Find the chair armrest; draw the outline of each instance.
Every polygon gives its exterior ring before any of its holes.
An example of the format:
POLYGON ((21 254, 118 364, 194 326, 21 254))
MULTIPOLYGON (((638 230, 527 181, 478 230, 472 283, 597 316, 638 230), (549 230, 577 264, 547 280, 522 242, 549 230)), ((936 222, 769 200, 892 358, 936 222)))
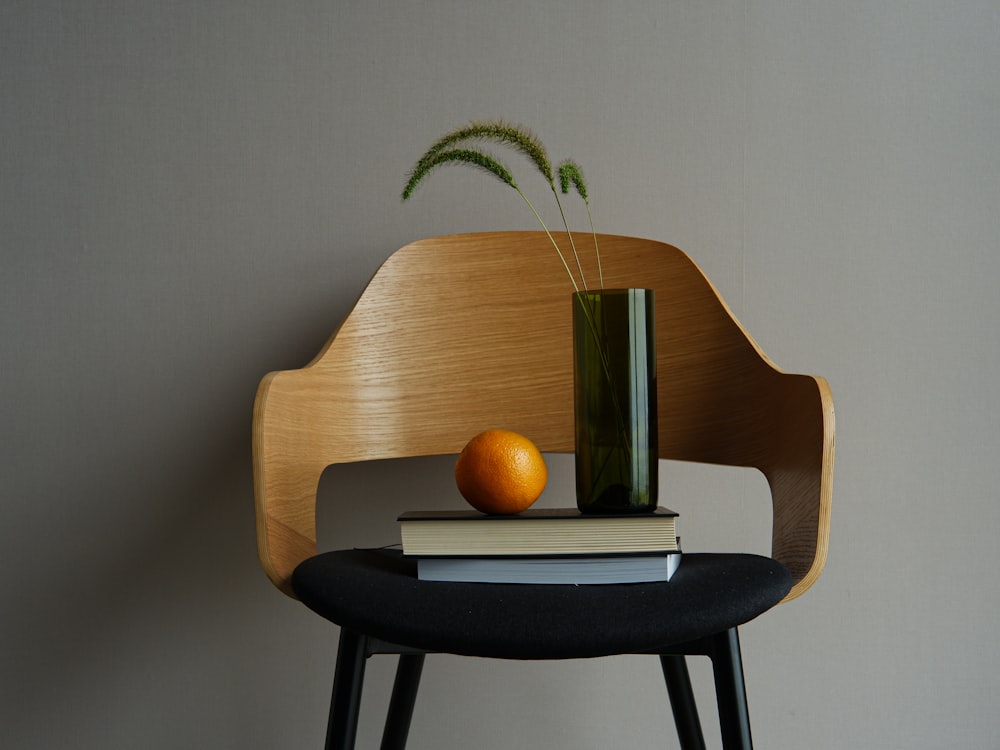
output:
POLYGON ((830 529, 835 430, 832 396, 826 380, 820 377, 777 373, 782 384, 777 408, 773 413, 775 422, 769 427, 777 432, 773 450, 762 468, 771 489, 773 506, 772 557, 786 566, 793 575, 794 584, 784 602, 801 596, 817 580, 826 562, 830 529))
POLYGON ((301 395, 308 382, 309 370, 270 373, 261 382, 255 399, 253 425, 253 460, 258 556, 267 576, 285 594, 297 598, 291 587, 291 574, 299 563, 316 554, 316 494, 325 463, 318 458, 313 423, 308 418, 308 403, 303 403, 301 395))

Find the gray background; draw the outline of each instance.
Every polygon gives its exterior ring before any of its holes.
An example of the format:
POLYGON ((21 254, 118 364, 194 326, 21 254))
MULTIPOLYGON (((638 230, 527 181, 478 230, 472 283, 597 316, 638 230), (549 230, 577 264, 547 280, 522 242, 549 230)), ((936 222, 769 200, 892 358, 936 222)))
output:
MULTIPOLYGON (((0 432, 2 615, 0 619, 0 745, 12 748, 298 748, 321 747, 337 631, 270 587, 255 560, 249 432, 253 390, 266 371, 301 366, 318 350, 380 263, 401 244, 427 235, 535 226, 515 193, 474 173, 442 171, 406 205, 397 197, 409 167, 437 135, 472 118, 504 117, 535 128, 555 157, 573 156, 586 167, 598 229, 665 240, 683 248, 703 267, 766 352, 784 369, 824 374, 834 389, 839 429, 831 555, 825 575, 805 597, 746 627, 743 640, 755 736, 760 748, 996 748, 1000 737, 997 567, 1000 520, 997 406, 1000 252, 1000 8, 991 0, 536 2, 137 1, 6 0, 0 4, 0 432)), ((634 657, 539 666, 438 657, 429 661, 411 738, 414 748, 662 748, 676 744, 656 661, 634 657)), ((450 479, 451 457, 330 472, 323 482, 323 545, 391 543, 400 509, 460 505, 450 479)), ((765 549, 769 521, 764 483, 755 473, 666 464, 663 500, 680 512, 685 549, 765 549)), ((374 748, 392 665, 373 659, 359 746, 374 748)), ((544 503, 558 503, 571 488, 568 462, 558 456, 544 503)), ((521 170, 522 182, 553 220, 543 187, 521 170)), ((695 661, 696 689, 708 699, 708 664, 695 661)), ((539 258, 539 273, 562 273, 554 258, 539 258)), ((716 740, 708 702, 705 730, 716 740)))

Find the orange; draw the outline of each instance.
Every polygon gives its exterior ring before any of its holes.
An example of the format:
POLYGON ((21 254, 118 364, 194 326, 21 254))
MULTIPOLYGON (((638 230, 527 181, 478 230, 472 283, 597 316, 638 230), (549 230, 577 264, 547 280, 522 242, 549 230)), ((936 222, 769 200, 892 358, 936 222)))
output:
POLYGON ((459 455, 455 467, 456 483, 461 494, 474 508, 484 513, 506 515, 519 513, 532 505, 542 493, 547 482, 547 468, 542 454, 532 441, 519 433, 502 429, 490 429, 472 438, 459 455))

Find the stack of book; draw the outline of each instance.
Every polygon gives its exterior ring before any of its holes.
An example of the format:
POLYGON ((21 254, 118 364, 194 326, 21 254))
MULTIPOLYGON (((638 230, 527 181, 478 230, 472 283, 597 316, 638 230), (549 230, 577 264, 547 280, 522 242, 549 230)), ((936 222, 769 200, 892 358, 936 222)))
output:
POLYGON ((681 554, 676 528, 677 513, 662 507, 651 513, 626 515, 582 514, 576 509, 531 509, 515 515, 485 515, 476 511, 428 511, 403 513, 399 518, 403 554, 417 560, 418 578, 422 580, 503 583, 560 584, 611 584, 669 580, 679 565, 681 554))

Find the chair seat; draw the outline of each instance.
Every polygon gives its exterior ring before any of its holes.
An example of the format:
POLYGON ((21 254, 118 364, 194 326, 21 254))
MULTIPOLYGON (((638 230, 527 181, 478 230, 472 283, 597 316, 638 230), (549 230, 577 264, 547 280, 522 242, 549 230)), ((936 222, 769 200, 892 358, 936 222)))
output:
POLYGON ((746 554, 686 554, 670 582, 611 585, 539 585, 432 582, 417 580, 415 561, 393 550, 339 550, 319 554, 297 565, 291 582, 303 604, 330 621, 390 643, 425 650, 473 656, 514 659, 581 658, 654 651, 717 633, 750 621, 782 600, 793 583, 786 567, 768 557, 746 554))

